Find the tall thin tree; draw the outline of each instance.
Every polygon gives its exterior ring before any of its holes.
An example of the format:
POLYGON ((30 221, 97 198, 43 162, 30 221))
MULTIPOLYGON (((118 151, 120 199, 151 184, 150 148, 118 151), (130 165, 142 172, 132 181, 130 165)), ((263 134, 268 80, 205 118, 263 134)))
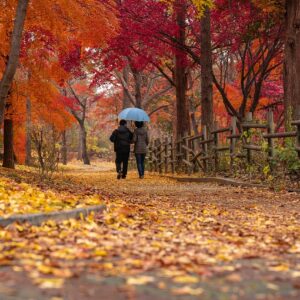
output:
POLYGON ((8 60, 4 71, 3 76, 0 82, 0 124, 2 124, 3 120, 6 101, 9 92, 15 75, 19 60, 20 50, 21 46, 22 36, 29 0, 19 0, 16 11, 16 15, 14 23, 14 28, 12 33, 10 51, 8 56, 8 60))
POLYGON ((212 130, 213 122, 213 87, 212 64, 212 56, 211 33, 211 18, 210 9, 207 7, 201 20, 201 31, 200 35, 201 41, 201 58, 200 62, 201 66, 201 125, 206 127, 210 130, 212 130))
MULTIPOLYGON (((186 66, 186 53, 180 49, 177 48, 175 56, 175 74, 176 98, 176 104, 177 120, 176 133, 177 137, 183 136, 184 134, 189 133, 190 129, 189 106, 188 100, 186 96, 187 85, 186 66)), ((175 4, 175 13, 176 23, 178 27, 178 34, 177 38, 180 45, 185 45, 186 37, 186 2, 182 0, 176 0, 174 6, 175 4)))
POLYGON ((284 77, 285 97, 285 126, 290 128, 290 122, 291 118, 299 118, 300 116, 296 115, 299 110, 300 106, 300 0, 287 0, 286 3, 286 29, 285 52, 284 77))

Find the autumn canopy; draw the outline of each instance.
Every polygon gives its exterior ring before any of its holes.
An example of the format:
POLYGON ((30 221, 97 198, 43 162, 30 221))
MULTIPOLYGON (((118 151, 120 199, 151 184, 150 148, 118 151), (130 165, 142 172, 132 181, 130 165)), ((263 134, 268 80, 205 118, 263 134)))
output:
POLYGON ((270 108, 274 113, 277 130, 289 129, 291 120, 296 118, 299 104, 299 81, 294 79, 299 77, 298 33, 294 31, 292 23, 297 21, 297 6, 294 2, 253 0, 242 1, 206 0, 120 0, 56 1, 37 0, 33 1, 1 1, 0 36, 1 40, 0 59, 1 84, 0 89, 0 114, 3 125, 4 165, 12 168, 15 159, 18 163, 30 162, 42 133, 51 131, 64 150, 68 149, 86 164, 90 163, 89 156, 107 150, 107 136, 121 108, 136 107, 146 110, 154 122, 152 128, 155 136, 164 133, 180 137, 187 133, 198 135, 204 125, 211 131, 217 122, 221 126, 227 126, 232 116, 242 123, 249 111, 259 119, 264 118, 270 108))

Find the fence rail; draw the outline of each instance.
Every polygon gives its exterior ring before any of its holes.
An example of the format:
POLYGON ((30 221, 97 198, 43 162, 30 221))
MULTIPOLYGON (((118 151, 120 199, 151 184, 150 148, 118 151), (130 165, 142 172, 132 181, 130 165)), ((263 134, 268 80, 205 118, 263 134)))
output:
POLYGON ((237 117, 233 117, 231 121, 231 126, 224 128, 218 128, 217 123, 209 134, 205 126, 200 135, 185 135, 176 141, 171 137, 160 138, 155 140, 150 144, 149 151, 149 168, 151 172, 168 173, 174 173, 179 170, 183 171, 188 174, 200 171, 206 172, 218 172, 220 167, 220 156, 225 154, 229 157, 231 169, 237 159, 242 159, 251 165, 254 152, 266 152, 271 169, 275 153, 275 139, 282 139, 293 138, 294 148, 297 153, 300 160, 300 120, 296 120, 291 123, 296 129, 289 132, 279 132, 275 133, 275 129, 273 112, 269 110, 267 119, 264 123, 260 123, 253 121, 251 112, 248 114, 245 122, 238 123, 237 117), (267 149, 261 145, 256 143, 255 139, 250 132, 254 129, 261 133, 261 137, 267 144, 267 149), (239 149, 242 149, 242 154, 238 149, 237 144, 240 143, 239 149))

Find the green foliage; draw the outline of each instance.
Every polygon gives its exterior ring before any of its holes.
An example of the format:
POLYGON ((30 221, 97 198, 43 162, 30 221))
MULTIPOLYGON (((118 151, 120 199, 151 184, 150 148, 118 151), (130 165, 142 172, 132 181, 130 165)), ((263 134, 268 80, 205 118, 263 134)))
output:
POLYGON ((226 172, 230 167, 230 157, 227 155, 222 154, 222 155, 219 156, 219 172, 226 172))
POLYGON ((299 160, 298 154, 294 147, 293 143, 290 141, 288 141, 285 146, 286 147, 279 147, 275 152, 275 161, 279 161, 277 162, 282 165, 282 167, 286 169, 289 173, 295 173, 300 175, 300 158, 299 160))
POLYGON ((88 136, 88 141, 87 145, 88 147, 88 151, 91 156, 95 156, 99 158, 107 158, 111 156, 112 149, 112 145, 109 141, 107 136, 105 135, 101 135, 97 136, 88 136))

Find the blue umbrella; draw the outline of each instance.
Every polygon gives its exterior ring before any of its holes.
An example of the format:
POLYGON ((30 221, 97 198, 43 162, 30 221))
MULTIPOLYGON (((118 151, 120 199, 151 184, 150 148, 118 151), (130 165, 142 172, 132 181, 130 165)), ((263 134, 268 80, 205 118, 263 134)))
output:
POLYGON ((137 108, 127 108, 123 110, 118 116, 119 119, 122 119, 130 121, 137 121, 150 122, 150 119, 146 112, 144 110, 137 108))

